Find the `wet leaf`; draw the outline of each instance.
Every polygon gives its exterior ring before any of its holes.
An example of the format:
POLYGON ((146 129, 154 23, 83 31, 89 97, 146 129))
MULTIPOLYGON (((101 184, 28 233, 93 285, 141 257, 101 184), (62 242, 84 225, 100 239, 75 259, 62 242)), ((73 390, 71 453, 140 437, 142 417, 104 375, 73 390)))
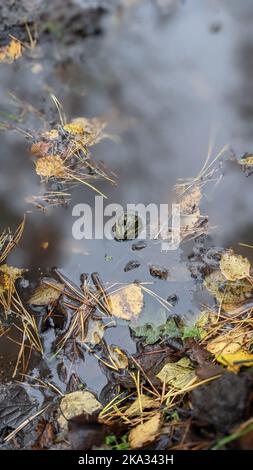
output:
POLYGON ((128 439, 129 445, 131 449, 136 449, 141 448, 146 445, 154 441, 158 437, 161 425, 161 413, 154 414, 154 416, 144 423, 138 425, 132 429, 129 433, 128 439))
POLYGON ((229 371, 233 372, 237 372, 239 371, 241 367, 249 367, 253 366, 253 354, 251 354, 243 349, 241 349, 235 352, 226 353, 222 353, 216 357, 216 360, 225 366, 226 366, 229 371))
POLYGON ((141 287, 135 284, 131 284, 118 292, 111 294, 108 298, 111 310, 112 315, 126 320, 131 320, 137 317, 140 313, 143 307, 143 295, 141 287))
POLYGON ((194 369, 192 368, 190 360, 185 357, 174 363, 167 363, 157 375, 157 378, 168 385, 170 385, 174 388, 181 390, 195 382, 196 376, 194 369))
POLYGON ((185 326, 183 330, 183 332, 182 339, 184 340, 188 338, 195 338, 200 339, 201 337, 201 330, 198 326, 194 325, 190 326, 185 326))
POLYGON ((160 403, 154 400, 155 399, 147 396, 148 395, 141 394, 139 398, 136 398, 132 404, 130 406, 124 413, 127 417, 140 415, 139 414, 141 413, 140 406, 140 401, 141 403, 141 407, 142 411, 146 410, 147 409, 152 409, 159 408, 160 404, 160 403))
POLYGON ((63 397, 60 403, 59 412, 58 423, 61 429, 67 431, 68 427, 68 420, 69 420, 84 413, 85 414, 91 415, 101 409, 101 405, 92 393, 88 391, 76 391, 68 394, 63 397))
POLYGON ((55 288, 52 286, 46 285, 42 285, 37 288, 35 292, 29 300, 29 304, 33 305, 42 306, 46 306, 58 300, 63 291, 65 287, 65 285, 60 283, 55 283, 55 288))
POLYGON ((40 135, 45 139, 52 140, 53 140, 57 139, 59 136, 59 131, 56 129, 51 129, 50 131, 46 131, 40 135))
POLYGON ((16 384, 0 384, 0 431, 3 427, 7 427, 15 428, 31 415, 35 405, 29 398, 25 390, 20 386, 16 384))
POLYGON ((166 336, 172 338, 180 338, 181 334, 179 329, 176 324, 175 320, 172 318, 167 320, 165 324, 161 325, 156 325, 152 323, 147 323, 141 326, 137 326, 131 325, 130 328, 134 333, 136 337, 141 337, 145 338, 145 344, 154 344, 161 338, 166 336))
POLYGON ((206 347, 208 351, 215 355, 216 359, 221 354, 226 354, 235 353, 241 349, 245 341, 245 334, 242 334, 238 335, 237 331, 233 332, 232 330, 232 332, 225 335, 221 335, 215 338, 208 342, 206 347))
POLYGON ((66 171, 62 160, 60 156, 58 155, 50 155, 38 159, 35 166, 36 172, 39 176, 48 178, 53 177, 62 177, 65 175, 65 171, 66 171))
POLYGON ((240 166, 241 165, 250 167, 253 166, 253 155, 251 154, 246 153, 239 161, 240 166))
POLYGON ((228 281, 225 277, 219 270, 213 272, 205 278, 204 285, 211 293, 217 300, 220 304, 222 301, 222 306, 224 310, 228 311, 232 309, 236 305, 240 304, 252 298, 253 286, 247 279, 243 280, 232 281, 228 281))
POLYGON ((220 268, 222 273, 226 278, 227 280, 232 281, 243 279, 250 276, 250 264, 247 258, 240 255, 236 255, 231 249, 227 253, 223 254, 220 263, 220 268))
POLYGON ((76 118, 69 123, 64 126, 64 130, 77 137, 81 140, 83 145, 91 146, 97 143, 105 137, 103 130, 105 127, 105 122, 99 119, 76 118))
POLYGON ((51 147, 51 143, 43 141, 42 141, 32 144, 31 149, 32 156, 33 155, 35 155, 43 157, 47 155, 51 147))
POLYGON ((20 42, 16 39, 11 39, 8 45, 0 48, 0 62, 11 63, 18 59, 22 54, 22 46, 20 42))
POLYGON ((128 368, 128 358, 127 356, 119 347, 111 345, 112 346, 108 346, 108 349, 111 357, 114 363, 118 368, 119 369, 124 369, 128 368))
POLYGON ((99 320, 90 320, 88 324, 88 327, 86 336, 84 340, 84 342, 93 345, 99 344, 104 334, 104 330, 105 328, 103 323, 99 320))

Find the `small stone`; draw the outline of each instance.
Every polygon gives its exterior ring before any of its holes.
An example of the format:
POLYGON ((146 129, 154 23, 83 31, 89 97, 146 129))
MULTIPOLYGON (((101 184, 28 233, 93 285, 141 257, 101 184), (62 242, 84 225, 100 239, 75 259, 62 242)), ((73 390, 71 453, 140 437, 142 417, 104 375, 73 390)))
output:
POLYGON ((143 240, 140 240, 132 244, 132 250, 134 251, 138 251, 143 249, 147 247, 147 243, 143 240))
POLYGON ((124 270, 126 272, 130 271, 134 269, 137 269, 141 264, 138 260, 135 260, 128 262, 125 267, 124 270))
POLYGON ((156 277, 165 280, 168 278, 169 272, 167 268, 155 265, 151 265, 149 268, 150 275, 153 277, 156 277))

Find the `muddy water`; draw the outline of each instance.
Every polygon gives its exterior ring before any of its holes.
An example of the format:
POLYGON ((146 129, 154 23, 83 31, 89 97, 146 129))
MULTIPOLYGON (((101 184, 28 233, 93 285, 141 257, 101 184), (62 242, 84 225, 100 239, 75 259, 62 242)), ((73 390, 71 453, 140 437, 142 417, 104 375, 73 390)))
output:
MULTIPOLYGON (((0 93, 4 111, 9 110, 7 92, 11 91, 23 100, 51 115, 49 89, 60 99, 69 118, 80 116, 105 116, 110 123, 110 131, 120 136, 120 142, 104 141, 93 149, 97 159, 101 159, 118 174, 118 187, 113 187, 102 181, 96 184, 108 197, 108 202, 126 203, 165 203, 171 200, 171 191, 178 178, 192 177, 198 173, 206 157, 209 139, 212 135, 214 156, 223 145, 228 143, 237 156, 253 149, 253 103, 252 82, 253 60, 252 2, 188 0, 176 3, 167 14, 151 1, 135 1, 132 7, 122 8, 105 17, 103 27, 105 34, 73 43, 68 50, 55 39, 39 45, 33 59, 22 58, 13 66, 1 65, 0 93), (42 70, 35 75, 31 70, 36 63, 42 64, 42 70)), ((39 192, 39 186, 23 138, 13 133, 1 133, 1 165, 0 184, 1 226, 16 226, 25 212, 29 211, 23 242, 10 257, 9 262, 30 269, 31 289, 41 274, 56 266, 78 284, 80 273, 98 271, 105 283, 128 282, 136 280, 153 282, 152 290, 166 298, 173 293, 180 299, 172 311, 191 320, 203 302, 210 299, 190 275, 186 264, 193 245, 190 241, 175 252, 162 253, 160 244, 152 240, 142 252, 131 251, 132 242, 118 243, 114 241, 96 240, 77 242, 72 237, 72 208, 76 203, 85 202, 94 207, 94 194, 84 188, 75 191, 69 209, 59 208, 43 214, 27 204, 26 197, 39 192), (148 266, 153 263, 168 267, 171 274, 168 281, 155 280, 150 276, 148 266), (125 273, 123 268, 130 260, 138 260, 142 264, 138 269, 125 273), (45 251, 40 245, 45 241, 50 244, 45 251)), ((222 181, 211 191, 204 191, 203 211, 209 215, 211 225, 215 227, 210 236, 210 245, 230 246, 252 258, 253 251, 240 247, 237 242, 252 243, 252 218, 253 212, 251 179, 242 174, 236 165, 231 163, 224 166, 222 181)), ((105 385, 106 379, 94 358, 87 354, 84 362, 75 365, 75 369, 89 388, 97 392, 105 385)), ((53 330, 49 330, 45 336, 45 355, 42 365, 37 364, 34 373, 53 374, 53 379, 64 392, 65 386, 59 373, 59 360, 50 358, 51 346, 55 339, 53 330)), ((109 344, 116 344, 131 352, 135 351, 135 345, 130 336, 127 326, 123 325, 107 330, 105 337, 109 344)), ((6 342, 0 342, 1 368, 6 369, 5 365, 13 353, 6 342)), ((26 125, 39 128, 41 120, 27 117, 26 125)), ((158 307, 146 300, 145 306, 154 310, 158 307)))

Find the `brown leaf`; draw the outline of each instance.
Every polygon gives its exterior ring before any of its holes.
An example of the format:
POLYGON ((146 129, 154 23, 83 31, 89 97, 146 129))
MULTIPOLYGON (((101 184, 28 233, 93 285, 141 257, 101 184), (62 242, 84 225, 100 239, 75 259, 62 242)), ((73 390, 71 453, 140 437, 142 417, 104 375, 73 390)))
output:
POLYGON ((35 292, 29 300, 28 303, 32 305, 42 306, 46 306, 58 300, 63 291, 65 287, 65 285, 60 283, 55 283, 55 287, 47 285, 42 285, 37 288, 35 292))
POLYGON ((62 160, 60 156, 58 155, 50 155, 38 159, 36 163, 36 172, 39 176, 48 178, 53 177, 62 177, 64 176, 66 171, 62 160))
POLYGON ((131 320, 139 315, 143 307, 143 295, 141 287, 135 284, 131 284, 125 288, 107 297, 110 305, 112 315, 127 320, 131 320))
POLYGON ((11 40, 8 45, 0 48, 0 62, 11 63, 15 61, 17 59, 22 55, 22 46, 19 40, 15 39, 11 39, 11 40))
POLYGON ((161 413, 157 413, 151 418, 143 424, 139 424, 130 431, 128 438, 129 445, 131 449, 139 449, 152 442, 158 437, 161 426, 161 413))

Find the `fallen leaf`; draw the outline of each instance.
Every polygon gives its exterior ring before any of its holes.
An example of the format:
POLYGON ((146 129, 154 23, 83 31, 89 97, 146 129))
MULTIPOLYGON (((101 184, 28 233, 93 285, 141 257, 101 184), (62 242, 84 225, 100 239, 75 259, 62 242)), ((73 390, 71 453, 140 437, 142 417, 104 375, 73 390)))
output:
POLYGON ((236 255, 232 250, 230 250, 223 254, 221 258, 220 265, 221 273, 225 276, 227 280, 232 281, 243 279, 250 276, 250 264, 247 258, 240 255, 236 255))
POLYGON ((139 315, 143 307, 143 295, 141 287, 135 284, 131 284, 125 288, 109 296, 108 295, 108 299, 112 315, 125 320, 131 320, 139 315))
POLYGON ((36 162, 36 172, 39 176, 48 178, 53 177, 63 177, 65 174, 65 168, 62 160, 60 156, 58 155, 50 155, 38 159, 36 162))
POLYGON ((102 406, 91 392, 87 391, 75 391, 77 392, 70 393, 64 396, 60 402, 59 411, 58 423, 61 430, 67 431, 68 427, 68 421, 76 416, 83 414, 87 414, 91 415, 96 412, 100 410, 102 406))
POLYGON ((227 280, 220 270, 218 270, 213 272, 205 278, 204 285, 211 294, 216 298, 219 303, 222 303, 222 308, 226 311, 231 310, 234 306, 250 300, 252 298, 253 288, 252 284, 246 279, 242 280, 238 280, 233 282, 227 280))
POLYGON ((140 407, 140 402, 142 411, 146 410, 147 409, 152 409, 159 408, 160 404, 160 403, 154 400, 154 398, 149 397, 146 395, 142 394, 137 398, 136 398, 132 404, 130 406, 124 413, 127 417, 139 415, 141 412, 140 407))
POLYGON ((127 356, 119 347, 111 345, 112 346, 108 346, 108 349, 111 357, 114 363, 117 367, 119 369, 126 369, 128 366, 128 358, 127 356))
POLYGON ((35 155, 43 157, 47 155, 52 145, 51 143, 43 141, 32 143, 31 150, 32 155, 35 155))
POLYGON ((247 153, 239 160, 239 164, 245 166, 253 166, 253 155, 248 153, 247 153))
POLYGON ((15 39, 11 39, 8 45, 0 48, 0 62, 11 63, 12 63, 22 55, 22 46, 19 40, 15 39))
POLYGON ((208 342, 206 349, 210 352, 215 355, 216 359, 217 359, 220 354, 226 354, 235 353, 240 350, 243 344, 245 339, 245 335, 238 335, 237 331, 233 332, 232 330, 232 332, 225 335, 221 335, 215 338, 208 342))
POLYGON ((86 336, 84 340, 85 343, 88 343, 94 346, 100 343, 102 338, 103 338, 105 328, 103 323, 99 320, 94 320, 90 319, 88 325, 87 332, 86 336))
POLYGON ((130 327, 136 337, 141 337, 145 338, 145 344, 154 344, 160 339, 164 337, 175 338, 180 338, 181 334, 179 329, 174 319, 170 318, 162 325, 156 325, 152 323, 146 323, 140 326, 131 325, 130 327))
POLYGON ((43 306, 49 305, 50 304, 58 300, 60 296, 63 292, 65 285, 60 283, 54 283, 55 287, 47 285, 43 285, 43 284, 37 288, 35 292, 29 300, 28 303, 32 305, 43 306))
POLYGON ((161 413, 154 414, 154 416, 144 423, 138 425, 132 429, 129 433, 128 439, 129 445, 131 449, 138 449, 154 441, 158 437, 161 425, 161 413))
POLYGON ((24 269, 16 268, 5 264, 1 266, 0 267, 0 272, 4 274, 3 275, 2 281, 0 281, 4 290, 8 291, 15 281, 23 275, 24 271, 24 269))
POLYGON ((253 354, 248 353, 248 352, 243 349, 241 349, 237 351, 232 353, 221 353, 216 359, 217 361, 227 367, 228 371, 234 372, 238 372, 239 371, 241 367, 251 367, 253 364, 253 354))
POLYGON ((64 130, 77 137, 81 140, 83 145, 91 146, 99 142, 106 136, 103 131, 106 125, 104 121, 99 119, 94 118, 90 119, 82 118, 76 118, 69 123, 64 126, 64 130))
POLYGON ((46 131, 41 134, 41 135, 44 139, 53 140, 57 139, 59 136, 59 131, 56 129, 51 129, 50 131, 46 131))
POLYGON ((196 381, 196 376, 195 371, 192 367, 189 358, 184 357, 177 362, 173 363, 167 363, 157 375, 156 377, 162 382, 164 382, 168 385, 170 385, 174 388, 181 390, 188 386, 192 384, 196 381))

